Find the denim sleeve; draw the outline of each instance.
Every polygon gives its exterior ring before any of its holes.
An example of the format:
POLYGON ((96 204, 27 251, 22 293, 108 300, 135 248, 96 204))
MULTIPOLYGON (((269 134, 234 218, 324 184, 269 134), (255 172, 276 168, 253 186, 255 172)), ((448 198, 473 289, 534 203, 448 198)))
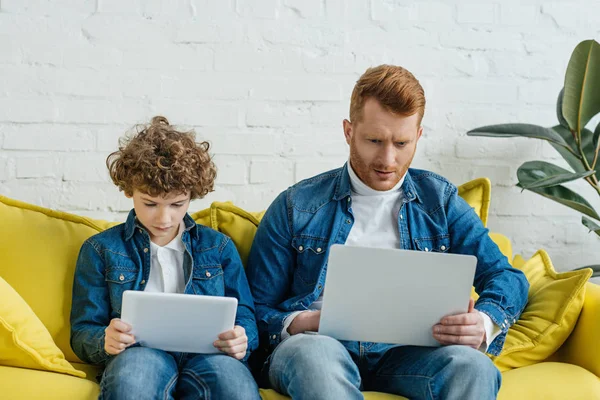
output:
POLYGON ((286 202, 286 191, 279 195, 266 212, 257 230, 249 256, 247 272, 250 285, 256 305, 257 322, 261 343, 266 344, 272 349, 281 341, 281 335, 285 318, 292 312, 283 311, 277 306, 285 300, 291 285, 295 261, 291 240, 291 233, 286 202))
POLYGON ((511 267, 507 259, 490 237, 485 227, 471 206, 458 196, 457 187, 451 186, 448 190, 447 215, 451 246, 451 252, 456 253, 473 255, 477 257, 477 264, 474 282, 475 290, 480 295, 475 305, 476 309, 487 314, 496 325, 500 328, 501 332, 490 345, 487 352, 493 355, 498 355, 502 350, 508 329, 517 321, 527 302, 529 284, 524 274, 520 271, 511 267))
POLYGON ((248 348, 243 361, 247 360, 251 352, 255 350, 258 346, 258 333, 256 324, 254 304, 242 262, 238 252, 233 242, 227 236, 226 242, 221 255, 221 264, 224 270, 225 292, 225 296, 230 297, 234 297, 238 299, 238 304, 235 324, 244 327, 248 339, 248 348))
POLYGON ((104 263, 92 240, 88 239, 82 246, 77 260, 72 293, 72 304, 70 318, 71 329, 70 342, 74 353, 83 361, 94 364, 103 364, 111 357, 104 351, 104 331, 110 322, 110 305, 109 294, 104 275, 104 263))

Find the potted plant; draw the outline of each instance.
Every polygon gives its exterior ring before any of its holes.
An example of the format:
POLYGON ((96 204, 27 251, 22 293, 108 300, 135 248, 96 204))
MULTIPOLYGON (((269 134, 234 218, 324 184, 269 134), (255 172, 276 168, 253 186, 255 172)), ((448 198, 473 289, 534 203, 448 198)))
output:
MULTIPOLYGON (((509 137, 524 137, 544 140, 550 143, 566 161, 572 170, 568 170, 544 161, 529 161, 522 164, 517 170, 518 186, 524 190, 528 190, 555 201, 582 213, 582 224, 600 237, 600 216, 588 201, 576 192, 561 184, 583 178, 600 195, 600 174, 595 171, 600 168, 600 122, 595 128, 587 126, 591 119, 600 113, 600 44, 594 40, 587 40, 578 44, 572 53, 565 76, 564 86, 558 96, 556 111, 559 124, 548 128, 531 124, 513 123, 485 126, 468 131, 468 136, 509 137)), ((593 265, 594 276, 600 276, 600 265, 593 265)))

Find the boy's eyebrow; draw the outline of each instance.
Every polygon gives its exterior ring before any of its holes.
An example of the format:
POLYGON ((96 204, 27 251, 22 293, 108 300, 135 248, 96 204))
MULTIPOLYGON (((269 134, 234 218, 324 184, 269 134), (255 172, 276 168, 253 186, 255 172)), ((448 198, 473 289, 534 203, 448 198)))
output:
MULTIPOLYGON (((156 203, 156 201, 146 197, 142 196, 140 196, 141 200, 147 202, 152 203, 156 203)), ((184 202, 188 199, 186 198, 182 198, 184 199, 179 199, 174 201, 170 201, 171 204, 184 202)))

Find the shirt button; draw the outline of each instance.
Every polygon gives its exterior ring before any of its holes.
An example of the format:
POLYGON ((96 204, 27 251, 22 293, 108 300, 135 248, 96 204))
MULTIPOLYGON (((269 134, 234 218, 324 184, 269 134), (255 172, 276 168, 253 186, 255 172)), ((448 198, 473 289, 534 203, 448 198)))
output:
POLYGON ((442 251, 446 249, 446 246, 442 245, 440 248, 442 251))
POLYGON ((144 281, 143 279, 141 282, 142 285, 146 283, 145 279, 144 281))
POLYGON ((426 247, 424 250, 427 252, 430 250, 426 247))
POLYGON ((350 218, 349 220, 348 218, 346 221, 347 224, 350 224, 351 222, 350 218))
POLYGON ((303 251, 304 250, 303 246, 300 246, 298 247, 299 251, 303 251))
POLYGON ((322 285, 318 285, 318 289, 321 290, 322 289, 322 285))
POLYGON ((277 336, 276 335, 272 335, 272 339, 275 340, 277 336))
POLYGON ((403 216, 401 214, 399 218, 402 219, 403 219, 403 216))
POLYGON ((148 248, 144 248, 143 252, 144 250, 144 253, 147 253, 148 252, 148 248))
POLYGON ((143 233, 142 229, 140 227, 139 232, 139 233, 143 233))
POLYGON ((349 198, 348 196, 347 201, 350 202, 351 200, 350 196, 349 198))
POLYGON ((322 247, 321 249, 320 247, 316 249, 317 253, 320 253, 322 251, 322 247))
POLYGON ((124 281, 125 278, 123 274, 120 274, 119 279, 120 281, 124 281))
POLYGON ((211 277, 211 273, 207 271, 206 274, 207 277, 211 277))

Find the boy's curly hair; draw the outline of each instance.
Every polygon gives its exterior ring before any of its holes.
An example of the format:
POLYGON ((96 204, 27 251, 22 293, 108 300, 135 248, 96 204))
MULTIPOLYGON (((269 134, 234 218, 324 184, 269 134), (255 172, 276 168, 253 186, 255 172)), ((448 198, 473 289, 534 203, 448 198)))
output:
POLYGON ((135 189, 154 197, 174 193, 180 194, 190 192, 192 199, 201 198, 213 190, 216 173, 216 168, 208 152, 209 148, 209 142, 196 143, 194 131, 181 132, 174 129, 165 117, 157 116, 152 119, 150 124, 138 127, 138 132, 130 137, 126 136, 119 140, 119 150, 110 154, 106 161, 111 179, 126 195, 132 196, 135 189))

